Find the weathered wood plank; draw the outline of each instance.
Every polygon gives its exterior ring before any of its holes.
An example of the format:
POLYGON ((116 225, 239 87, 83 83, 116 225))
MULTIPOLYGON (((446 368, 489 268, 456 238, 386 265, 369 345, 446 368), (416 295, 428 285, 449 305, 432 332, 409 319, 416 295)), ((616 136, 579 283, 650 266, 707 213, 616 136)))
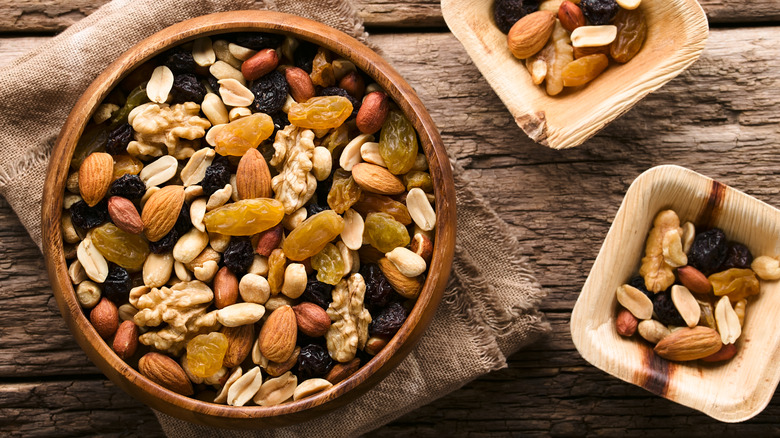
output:
MULTIPOLYGON (((0 0, 0 32, 58 32, 90 14, 110 0, 0 0)), ((369 28, 383 28, 444 27, 445 23, 442 17, 439 0, 354 0, 361 16, 369 28)), ((732 2, 724 0, 700 0, 711 23, 733 23, 770 22, 780 20, 780 6, 775 0, 756 0, 748 2, 732 2)))

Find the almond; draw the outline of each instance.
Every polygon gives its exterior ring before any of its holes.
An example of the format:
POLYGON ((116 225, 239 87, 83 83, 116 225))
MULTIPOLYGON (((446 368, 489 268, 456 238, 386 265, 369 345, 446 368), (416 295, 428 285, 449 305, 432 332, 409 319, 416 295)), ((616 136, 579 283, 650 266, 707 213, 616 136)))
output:
POLYGON ((239 163, 236 173, 236 188, 239 199, 265 198, 272 197, 270 172, 265 160, 262 155, 257 149, 251 148, 244 154, 239 163))
POLYGON ((638 320, 629 310, 625 309, 621 309, 616 320, 616 330, 621 336, 630 337, 636 332, 638 324, 638 320))
POLYGON ((282 239, 284 230, 281 224, 274 226, 274 227, 260 233, 258 241, 256 245, 255 252, 260 255, 266 257, 270 256, 271 252, 279 247, 279 245, 282 239))
POLYGON ((393 288, 398 293, 408 299, 416 299, 421 291, 423 283, 422 281, 422 277, 416 277, 410 278, 403 275, 390 260, 388 260, 385 256, 378 261, 379 268, 393 288))
POLYGON ((159 353, 151 352, 141 357, 138 364, 138 368, 141 374, 156 383, 164 387, 182 395, 189 396, 194 393, 193 388, 185 372, 177 362, 168 356, 159 353))
POLYGON ((525 59, 530 57, 540 51, 548 41, 552 33, 556 18, 554 13, 547 11, 538 11, 527 15, 519 20, 513 25, 508 34, 507 39, 508 46, 512 54, 519 59, 525 59))
POLYGON ((105 195, 110 187, 113 177, 113 170, 114 162, 112 156, 106 153, 98 152, 94 152, 87 157, 80 166, 78 174, 79 191, 83 200, 91 207, 96 205, 105 195))
POLYGON ((361 362, 359 358, 355 358, 347 363, 337 363, 325 377, 325 379, 335 385, 348 377, 353 374, 360 368, 361 362))
POLYGON ((562 26, 568 31, 571 32, 578 27, 585 25, 585 19, 582 10, 576 5, 570 1, 567 0, 562 2, 559 8, 557 16, 560 21, 562 26))
POLYGON ((300 353, 300 347, 296 347, 293 352, 286 361, 282 362, 268 362, 264 368, 268 375, 273 377, 277 377, 282 375, 292 369, 297 363, 298 358, 300 353))
POLYGON ((708 278, 696 268, 691 266, 684 266, 677 269, 678 278, 681 283, 693 293, 698 294, 708 294, 711 292, 712 288, 711 284, 708 278))
POLYGON ((432 256, 433 248, 433 244, 429 238, 421 233, 416 233, 413 238, 410 245, 412 252, 422 257, 426 264, 430 264, 432 256))
POLYGON ((308 302, 302 302, 292 308, 295 314, 298 329, 307 336, 316 337, 324 336, 331 324, 330 318, 324 309, 314 303, 308 302))
POLYGON ((135 354, 138 344, 139 331, 138 328, 134 322, 130 320, 125 320, 119 327, 114 338, 112 347, 118 356, 122 359, 126 361, 135 354))
POLYGON ((249 324, 237 327, 227 327, 223 328, 222 333, 227 337, 228 343, 228 347, 223 362, 223 367, 232 368, 239 365, 244 361, 251 351, 254 341, 254 324, 249 324))
POLYGON ((380 91, 374 91, 365 96, 356 117, 356 124, 359 130, 365 134, 372 134, 380 130, 386 119, 390 108, 390 103, 386 94, 380 91))
POLYGON ((164 237, 173 227, 181 211, 184 201, 184 187, 177 185, 168 185, 153 193, 144 206, 141 217, 145 230, 145 234, 149 241, 155 242, 164 237))
POLYGON ((295 313, 289 305, 285 305, 273 311, 263 325, 259 337, 259 344, 261 353, 270 361, 275 362, 285 362, 295 350, 297 338, 297 327, 295 313))
POLYGON ((353 166, 352 171, 352 175, 355 181, 362 189, 372 193, 387 195, 396 195, 405 192, 405 188, 401 180, 384 168, 373 164, 365 163, 360 163, 353 166))
POLYGON ((241 67, 241 71, 246 80, 253 81, 274 70, 278 66, 279 60, 278 53, 273 49, 267 48, 257 52, 256 54, 242 63, 241 67))
POLYGON ((314 85, 308 73, 302 69, 297 67, 290 67, 284 70, 284 73, 290 89, 290 94, 296 102, 300 103, 305 102, 309 99, 315 96, 315 90, 314 85))
POLYGON ((355 71, 351 71, 348 73, 339 80, 339 87, 347 91, 350 95, 356 99, 362 99, 365 93, 365 82, 361 74, 360 74, 355 71))
POLYGON ((239 282, 235 275, 226 267, 222 267, 217 273, 214 279, 214 301, 217 309, 222 309, 237 302, 239 290, 239 282))
POLYGON ((108 201, 108 211, 112 220, 117 227, 131 234, 140 234, 143 230, 143 223, 139 214, 134 204, 129 200, 125 198, 116 196, 112 196, 108 201))
POLYGON ((673 332, 661 340, 654 348, 655 353, 666 359, 674 361, 687 361, 699 359, 706 357, 718 352, 722 348, 721 338, 717 331, 707 327, 699 326, 693 328, 682 328, 673 332))
POLYGON ((100 301, 92 310, 90 313, 90 321, 100 336, 106 340, 115 334, 119 325, 119 319, 118 310, 115 304, 106 298, 104 296, 100 301))

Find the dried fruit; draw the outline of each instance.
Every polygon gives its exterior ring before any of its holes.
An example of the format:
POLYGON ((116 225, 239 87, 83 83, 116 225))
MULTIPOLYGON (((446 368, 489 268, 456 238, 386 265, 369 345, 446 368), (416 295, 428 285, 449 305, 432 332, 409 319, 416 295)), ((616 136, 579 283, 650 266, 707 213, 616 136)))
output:
POLYGON ((539 2, 534 0, 495 0, 493 15, 497 26, 501 32, 508 33, 514 24, 523 17, 534 12, 538 9, 539 2))
POLYGON ((645 255, 642 260, 640 271, 640 275, 645 279, 645 283, 648 290, 656 293, 666 289, 673 284, 675 279, 672 267, 667 264, 663 256, 663 238, 667 232, 675 229, 679 229, 680 224, 677 214, 671 210, 665 210, 658 213, 653 222, 653 227, 648 236, 645 247, 645 255))
POLYGON ((728 247, 726 237, 723 231, 717 228, 715 228, 699 233, 695 236, 694 241, 688 254, 688 261, 690 265, 700 270, 703 274, 708 275, 716 271, 726 258, 728 247))
MULTIPOLYGON (((320 96, 339 96, 348 99, 352 106, 352 111, 347 119, 355 119, 359 111, 362 107, 362 102, 351 95, 344 89, 339 87, 331 86, 322 89, 319 93, 320 96)), ((381 122, 380 125, 381 128, 381 122)))
POLYGON ((253 260, 254 254, 254 250, 250 241, 246 239, 233 239, 223 254, 223 261, 226 267, 237 276, 241 276, 246 273, 253 260))
POLYGON ((269 138, 274 129, 273 120, 266 114, 256 113, 249 116, 238 119, 224 126, 217 134, 215 139, 216 143, 215 151, 221 155, 243 156, 250 149, 257 148, 263 140, 269 138))
POLYGON ((284 274, 286 268, 287 260, 285 253, 280 247, 272 251, 268 259, 268 272, 267 276, 270 292, 275 295, 280 292, 283 284, 284 274))
POLYGON ((381 310, 373 320, 369 326, 369 332, 371 336, 392 337, 404 323, 408 315, 406 309, 399 302, 393 302, 387 307, 381 310))
POLYGON ((390 172, 397 175, 407 173, 413 167, 418 151, 418 144, 416 131, 411 123, 401 111, 390 111, 382 127, 379 142, 379 152, 387 167, 390 172))
POLYGON ((204 217, 204 223, 208 231, 230 236, 248 236, 259 233, 280 223, 284 215, 283 205, 274 199, 262 198, 255 198, 236 201, 210 211, 204 217))
POLYGON ((125 174, 113 182, 110 189, 110 195, 119 196, 129 199, 140 199, 146 191, 146 186, 137 174, 125 174))
POLYGON ((210 196, 217 191, 224 188, 230 181, 230 169, 228 161, 225 157, 217 156, 206 169, 204 178, 200 183, 206 196, 210 196))
POLYGON ((302 69, 308 73, 312 73, 312 66, 313 60, 318 51, 318 46, 310 42, 302 41, 294 53, 294 60, 295 66, 302 69))
POLYGON ((127 153, 127 147, 133 136, 133 130, 130 124, 126 123, 123 123, 118 126, 109 132, 106 141, 106 152, 112 155, 119 155, 127 153))
POLYGON ((330 62, 331 56, 329 50, 319 47, 312 61, 312 67, 310 76, 314 85, 324 87, 331 87, 335 82, 335 74, 333 70, 332 65, 330 62))
POLYGON ((273 114, 281 111, 285 103, 289 88, 286 80, 283 74, 277 71, 273 71, 253 82, 251 90, 255 97, 251 107, 253 111, 269 114, 273 114))
POLYGON ((671 298, 670 291, 663 292, 657 293, 652 297, 653 309, 656 319, 667 325, 680 326, 686 325, 684 320, 675 306, 671 298))
POLYGON ((302 380, 318 377, 325 377, 333 366, 333 361, 325 348, 320 345, 314 344, 310 344, 301 348, 301 352, 298 356, 297 371, 298 377, 302 380))
POLYGON ((327 196, 327 202, 331 209, 337 213, 341 214, 354 205, 361 199, 362 190, 357 184, 350 173, 342 169, 338 169, 334 172, 332 184, 327 196))
POLYGON ((720 337, 717 331, 706 327, 696 327, 694 328, 682 328, 673 332, 661 340, 654 348, 655 353, 664 358, 669 360, 680 361, 687 361, 699 359, 709 356, 719 351, 722 345, 720 337))
POLYGON ((307 219, 290 233, 284 241, 282 245, 284 252, 289 259, 295 261, 302 261, 318 253, 324 248, 326 244, 334 239, 340 234, 344 227, 344 219, 332 210, 326 210, 307 219))
POLYGON ((753 260, 753 256, 749 249, 744 245, 733 242, 729 242, 725 260, 724 260, 718 268, 718 271, 721 271, 733 268, 750 269, 753 260))
POLYGON ((360 273, 363 277, 366 285, 366 289, 364 301, 365 307, 375 314, 378 310, 387 306, 396 296, 391 285, 375 263, 361 265, 360 273))
POLYGON ((567 87, 574 87, 584 85, 597 77, 608 67, 609 61, 606 55, 600 54, 595 54, 580 58, 567 64, 562 73, 562 77, 563 85, 567 87))
POLYGON ((180 47, 172 49, 166 53, 166 58, 164 65, 168 67, 174 74, 195 73, 196 66, 195 61, 191 52, 187 51, 180 47))
POLYGON ((410 190, 414 188, 419 188, 427 193, 433 193, 433 183, 430 175, 428 172, 418 171, 412 170, 403 176, 403 181, 406 186, 406 190, 410 190))
POLYGON ((640 320, 650 319, 652 317, 653 309, 653 304, 647 296, 639 290, 629 285, 625 284, 617 288, 616 294, 618 302, 640 320))
POLYGON ((180 74, 175 76, 170 94, 172 99, 172 104, 190 102, 201 103, 205 97, 206 91, 194 74, 180 74))
POLYGON ((114 181, 119 178, 127 174, 135 175, 139 174, 143 167, 143 163, 139 160, 128 155, 120 155, 114 156, 113 177, 114 181))
POLYGON ((122 230, 112 223, 108 223, 96 228, 92 232, 92 241, 95 246, 106 259, 122 267, 131 271, 139 271, 142 267, 147 255, 149 254, 149 249, 148 244, 144 238, 138 235, 132 234, 122 230))
POLYGON ((243 47, 254 50, 261 50, 267 48, 277 48, 282 42, 284 40, 284 36, 279 34, 266 33, 262 32, 248 32, 246 33, 239 33, 233 38, 236 44, 243 47))
POLYGON ((311 263, 313 268, 317 270, 317 279, 327 284, 336 285, 341 279, 345 270, 345 263, 341 256, 341 253, 335 245, 328 243, 321 251, 311 257, 311 263))
POLYGON ((406 227, 388 214, 384 213, 370 213, 365 222, 365 228, 364 235, 365 241, 375 248, 382 252, 389 252, 399 246, 404 247, 409 244, 410 238, 406 227))
POLYGON ((311 274, 308 279, 306 288, 300 298, 305 301, 311 302, 326 310, 332 300, 331 295, 332 286, 317 280, 315 274, 311 274))
POLYGON ((212 333, 196 336, 188 342, 186 359, 187 367, 192 374, 198 377, 205 378, 210 376, 217 372, 222 366, 224 357, 227 351, 228 345, 228 339, 223 333, 213 332, 212 333))
POLYGON ((127 302, 128 300, 129 293, 132 287, 132 281, 128 272, 122 267, 115 265, 111 265, 109 268, 107 277, 103 283, 103 292, 104 296, 116 304, 121 304, 127 302))
POLYGON ((614 18, 620 8, 615 0, 581 0, 580 6, 586 18, 591 25, 606 25, 614 18))
POLYGON ((351 114, 353 110, 353 106, 349 99, 339 96, 318 96, 301 103, 296 103, 291 106, 287 115, 290 122, 294 125, 302 128, 311 129, 326 129, 335 128, 341 125, 351 114))
POLYGON ((87 230, 94 228, 107 221, 109 216, 108 214, 106 202, 102 202, 93 207, 88 206, 85 201, 79 201, 72 205, 69 211, 73 224, 78 227, 87 230))
POLYGON ((609 47, 610 55, 614 60, 621 63, 625 63, 629 61, 638 53, 642 46, 646 37, 647 31, 647 26, 644 14, 640 9, 629 10, 621 9, 617 14, 612 23, 616 26, 617 30, 616 38, 609 47))
POLYGON ((760 290, 759 282, 752 270, 748 269, 731 268, 725 271, 710 275, 708 278, 713 288, 713 293, 717 296, 722 296, 727 295, 733 304, 747 297, 758 294, 760 290))

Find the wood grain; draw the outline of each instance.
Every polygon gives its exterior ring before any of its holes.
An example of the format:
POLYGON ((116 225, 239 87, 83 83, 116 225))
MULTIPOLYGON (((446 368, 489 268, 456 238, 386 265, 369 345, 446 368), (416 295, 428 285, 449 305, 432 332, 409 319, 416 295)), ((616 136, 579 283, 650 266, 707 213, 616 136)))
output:
MULTIPOLYGON (((0 32, 47 32, 60 32, 70 25, 87 16, 109 0, 0 0, 0 32)), ((354 0, 361 16, 369 28, 422 28, 445 27, 438 0, 354 0)), ((736 2, 724 0, 701 0, 700 3, 704 8, 711 23, 754 23, 771 22, 780 20, 780 4, 774 0, 757 0, 746 2, 736 2)))
MULTIPOLYGON (((780 205, 780 156, 775 145, 780 131, 780 106, 774 92, 780 84, 780 49, 772 42, 780 40, 780 27, 713 29, 702 58, 686 72, 649 96, 579 149, 558 152, 533 144, 517 126, 454 38, 447 33, 389 34, 372 37, 387 58, 414 87, 430 110, 451 154, 461 160, 474 187, 481 192, 502 217, 514 227, 536 275, 549 294, 542 306, 553 326, 552 337, 510 358, 510 368, 493 373, 378 430, 377 435, 439 436, 443 433, 474 434, 580 436, 587 434, 646 436, 649 431, 664 437, 684 430, 688 436, 745 435, 768 436, 780 434, 780 399, 775 399, 763 413, 742 425, 725 425, 609 376, 586 363, 574 349, 569 336, 569 314, 629 184, 641 172, 654 165, 669 163, 684 165, 773 204, 780 205)), ((40 436, 79 436, 90 433, 127 434, 124 423, 100 424, 101 409, 128 410, 127 419, 140 418, 148 428, 153 419, 150 413, 126 402, 129 397, 95 373, 67 330, 46 288, 39 253, 5 202, 0 201, 0 315, 7 323, 0 325, 0 392, 7 394, 11 378, 25 382, 24 393, 36 392, 42 398, 58 397, 64 383, 51 380, 73 380, 76 373, 98 401, 83 408, 31 406, 10 425, 2 422, 2 430, 14 430, 14 437, 41 430, 40 436), (28 312, 39 308, 31 319, 28 312)), ((38 44, 42 38, 8 38, 0 60, 7 60, 7 47, 38 44)), ((15 401, 5 401, 2 409, 17 409, 15 401)))

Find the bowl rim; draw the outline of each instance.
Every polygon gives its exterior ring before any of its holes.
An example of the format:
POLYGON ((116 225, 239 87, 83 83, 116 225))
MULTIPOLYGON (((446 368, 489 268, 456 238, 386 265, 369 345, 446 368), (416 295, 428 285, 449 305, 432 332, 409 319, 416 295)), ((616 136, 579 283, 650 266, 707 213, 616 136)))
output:
POLYGON ((355 399, 380 381, 411 351, 430 322, 441 299, 451 270, 455 238, 455 193, 451 165, 439 133, 430 115, 412 88, 389 63, 368 47, 346 34, 321 23, 289 14, 267 11, 247 10, 216 13, 182 21, 153 34, 124 52, 93 81, 73 107, 56 141, 47 171, 42 208, 43 253, 48 273, 60 311, 77 341, 93 363, 116 384, 136 398, 167 414, 199 424, 236 428, 281 426, 312 418, 355 399), (108 344, 95 331, 77 300, 68 275, 60 227, 65 183, 76 144, 96 107, 119 82, 138 66, 168 49, 200 37, 244 31, 263 31, 294 36, 299 40, 313 42, 351 61, 361 70, 379 83, 414 125, 429 164, 437 207, 434 253, 423 288, 405 323, 382 351, 360 367, 358 371, 328 390, 297 401, 270 407, 220 405, 177 394, 149 380, 116 355, 108 344))

